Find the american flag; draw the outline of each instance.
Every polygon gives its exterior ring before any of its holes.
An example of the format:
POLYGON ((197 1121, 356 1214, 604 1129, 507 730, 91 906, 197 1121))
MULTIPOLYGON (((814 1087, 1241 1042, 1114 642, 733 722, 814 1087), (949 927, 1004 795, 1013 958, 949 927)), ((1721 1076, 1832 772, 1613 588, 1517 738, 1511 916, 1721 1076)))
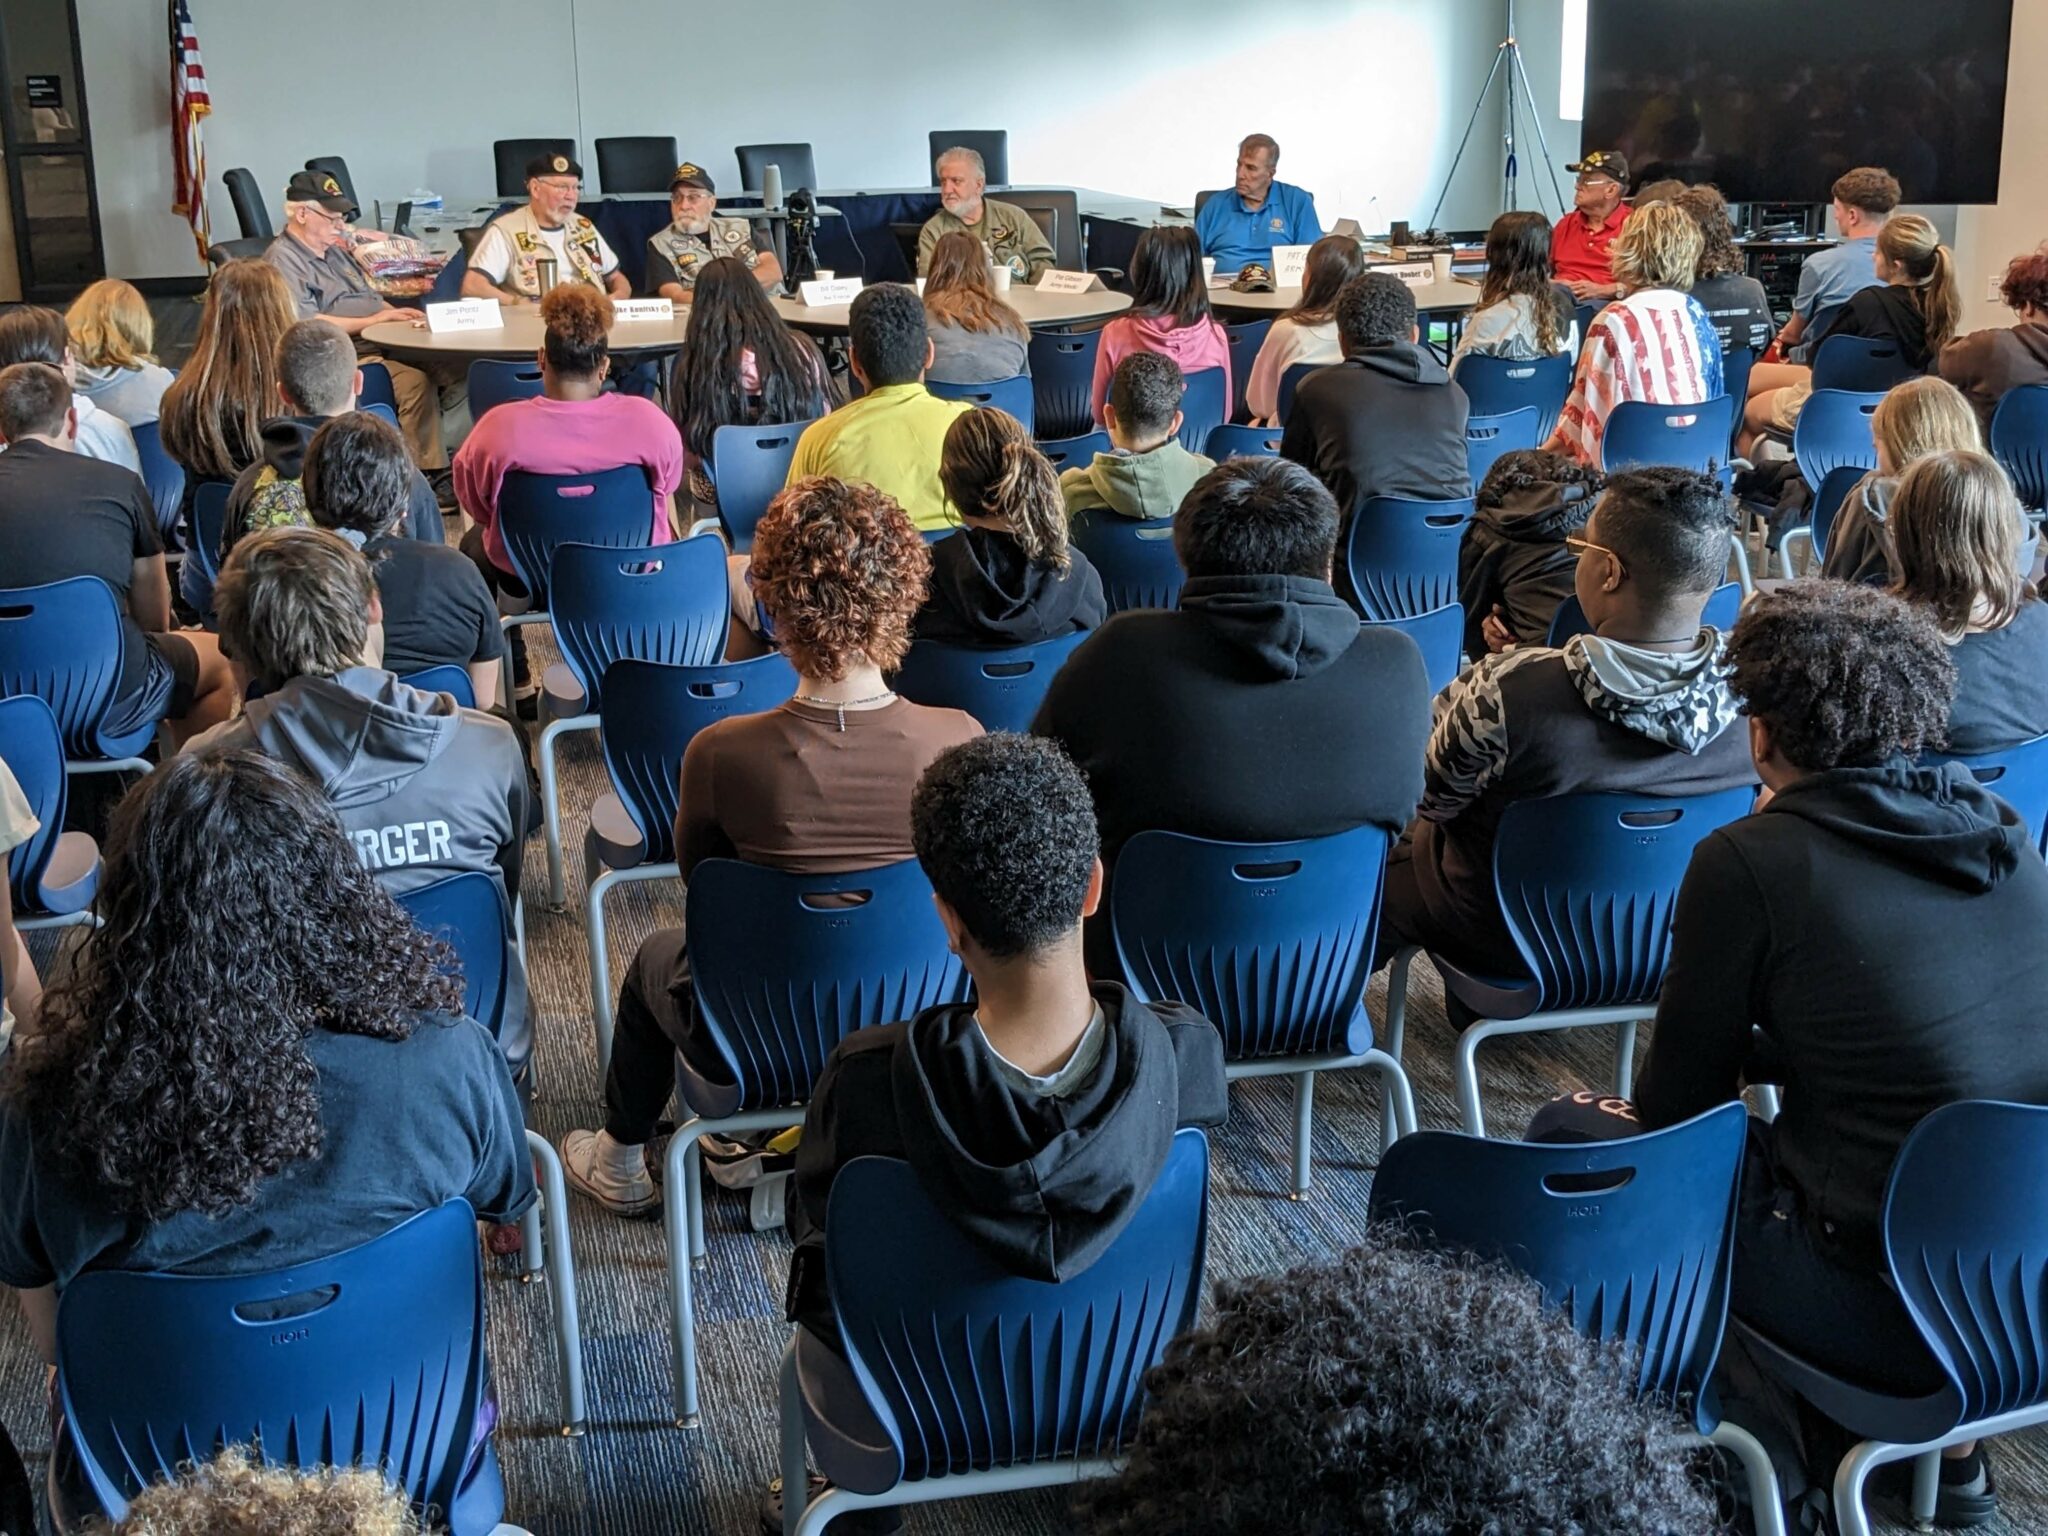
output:
POLYGON ((206 205, 206 167, 201 125, 211 108, 197 39, 188 0, 170 0, 169 15, 174 171, 174 213, 185 217, 193 232, 202 262, 212 243, 206 205))

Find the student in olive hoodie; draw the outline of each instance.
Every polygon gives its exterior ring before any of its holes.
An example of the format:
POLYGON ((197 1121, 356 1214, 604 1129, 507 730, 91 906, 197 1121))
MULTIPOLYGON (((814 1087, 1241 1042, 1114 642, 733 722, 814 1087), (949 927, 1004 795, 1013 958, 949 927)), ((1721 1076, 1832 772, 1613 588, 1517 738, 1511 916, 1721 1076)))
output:
POLYGON ((1583 529, 1604 481, 1602 474, 1567 455, 1540 450, 1519 450, 1504 455, 1493 464, 1476 496, 1476 516, 1464 532, 1459 561, 1459 599, 1466 613, 1465 654, 1476 658, 1517 645, 1545 645, 1559 606, 1573 594, 1577 557, 1565 540, 1583 529))
POLYGON ((1511 802, 1595 790, 1687 795, 1708 793, 1755 781, 1722 660, 1723 636, 1699 623, 1704 605, 1726 570, 1734 507, 1711 477, 1666 467, 1620 472, 1611 477, 1582 533, 1568 540, 1578 555, 1575 590, 1593 630, 1556 649, 1536 645, 1484 658, 1445 691, 1428 748, 1419 820, 1389 857, 1380 934, 1382 959, 1413 943, 1477 970, 1516 976, 1524 969, 1499 909, 1493 882, 1494 837, 1511 802))
POLYGON ((913 638, 980 647, 1016 647, 1099 626, 1107 615, 1100 578, 1085 556, 1068 544, 1066 521, 1053 469, 1020 422, 1000 409, 986 408, 959 416, 948 430, 942 449, 939 479, 965 527, 933 545, 929 595, 913 620, 913 638))
POLYGON ((1141 352, 1124 357, 1116 366, 1102 413, 1114 451, 1095 455, 1090 465, 1064 471, 1059 483, 1069 519, 1101 509, 1134 519, 1172 518, 1189 488, 1215 465, 1211 458, 1190 452, 1179 441, 1185 380, 1177 363, 1163 353, 1141 352))
POLYGON ((355 665, 380 606, 366 558, 338 534, 319 528, 282 528, 251 534, 237 545, 214 588, 223 648, 250 698, 240 716, 194 739, 187 750, 259 749, 300 771, 329 799, 362 863, 394 894, 403 894, 467 869, 494 874, 508 902, 506 965, 508 989, 498 1044, 521 1083, 533 1047, 523 960, 508 917, 519 892, 529 793, 524 759, 510 725, 479 711, 459 708, 450 696, 413 690, 388 671, 355 665))

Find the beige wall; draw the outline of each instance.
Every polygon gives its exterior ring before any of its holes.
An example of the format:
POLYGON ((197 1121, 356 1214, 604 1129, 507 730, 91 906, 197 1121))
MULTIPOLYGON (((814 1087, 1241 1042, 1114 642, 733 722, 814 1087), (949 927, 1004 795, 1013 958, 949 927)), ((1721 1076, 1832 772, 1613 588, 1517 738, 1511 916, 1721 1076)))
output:
POLYGON ((1965 330, 2011 323, 2010 313, 1988 291, 1992 278, 2001 276, 2010 259, 2048 239, 2048 94, 2039 84, 2048 73, 2048 0, 2015 0, 2010 71, 2001 167, 2000 200, 1994 205, 1957 209, 1955 243, 1965 330))

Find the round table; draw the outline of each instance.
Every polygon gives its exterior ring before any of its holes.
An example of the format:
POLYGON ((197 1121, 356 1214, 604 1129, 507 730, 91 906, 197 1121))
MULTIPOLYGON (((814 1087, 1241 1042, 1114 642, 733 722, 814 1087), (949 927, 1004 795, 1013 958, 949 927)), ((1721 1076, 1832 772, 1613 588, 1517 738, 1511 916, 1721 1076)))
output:
MULTIPOLYGON (((484 358, 533 359, 541 348, 544 330, 537 305, 505 305, 502 310, 503 323, 499 328, 436 333, 402 322, 385 322, 365 328, 361 335, 366 344, 400 359, 471 359, 484 358)), ((682 346, 689 312, 680 308, 670 320, 616 322, 607 335, 612 354, 626 357, 672 353, 682 346)))
MULTIPOLYGON (((1107 289, 1081 294, 1044 293, 1032 288, 1014 286, 1001 296, 1030 327, 1060 327, 1107 319, 1130 307, 1131 297, 1107 289)), ((804 331, 835 333, 848 331, 849 305, 806 306, 800 299, 776 298, 772 302, 783 319, 793 327, 804 331)))
MULTIPOLYGON (((1278 317, 1300 303, 1301 290, 1298 286, 1281 288, 1271 292, 1236 292, 1225 286, 1212 286, 1208 293, 1212 308, 1222 314, 1244 319, 1278 317)), ((1454 278, 1447 282, 1426 284, 1413 290, 1418 312, 1426 314, 1469 311, 1476 305, 1480 291, 1479 285, 1454 278)))

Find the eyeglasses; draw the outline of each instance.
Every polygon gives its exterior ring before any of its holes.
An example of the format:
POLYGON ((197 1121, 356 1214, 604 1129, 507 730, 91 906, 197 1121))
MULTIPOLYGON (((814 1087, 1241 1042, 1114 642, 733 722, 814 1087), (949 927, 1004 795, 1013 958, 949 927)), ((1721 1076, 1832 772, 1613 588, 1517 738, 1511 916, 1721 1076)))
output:
POLYGON ((1624 563, 1619 555, 1612 549, 1577 536, 1567 535, 1563 543, 1576 554, 1581 555, 1588 551, 1596 551, 1606 555, 1619 565, 1624 563))
POLYGON ((348 223, 348 216, 344 213, 332 212, 314 203, 309 202, 297 205, 309 215, 317 217, 331 228, 342 228, 348 223))
POLYGON ((562 192, 580 195, 581 189, 580 181, 568 178, 535 178, 536 185, 548 191, 562 192))
POLYGON ((1615 178, 1604 174, 1581 174, 1576 177, 1576 186, 1593 186, 1603 184, 1618 184, 1615 178))

